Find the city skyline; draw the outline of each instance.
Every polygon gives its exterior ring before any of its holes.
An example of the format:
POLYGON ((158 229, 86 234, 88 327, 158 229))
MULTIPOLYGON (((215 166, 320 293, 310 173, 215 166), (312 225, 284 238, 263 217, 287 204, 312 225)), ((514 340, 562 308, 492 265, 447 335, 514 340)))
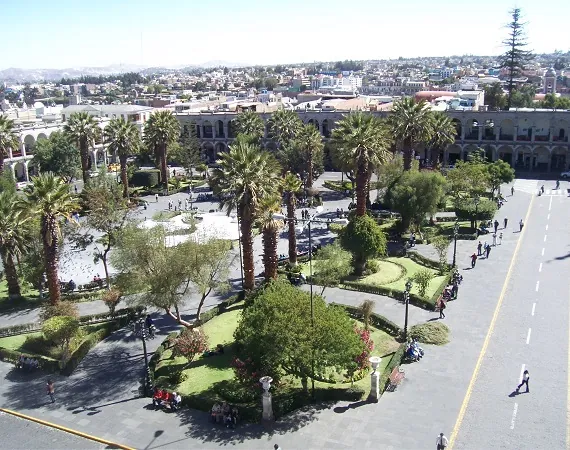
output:
MULTIPOLYGON (((417 0, 408 0, 404 17, 400 4, 383 5, 372 0, 362 0, 356 13, 348 12, 346 3, 339 0, 330 0, 325 7, 296 0, 288 1, 286 10, 275 1, 244 0, 239 5, 223 0, 213 8, 211 4, 192 5, 182 0, 166 0, 159 8, 148 0, 115 2, 101 0, 96 8, 67 0, 61 0, 54 6, 35 0, 16 1, 10 0, 3 7, 4 21, 2 35, 7 43, 0 59, 0 70, 12 67, 26 69, 89 67, 103 67, 120 64, 127 65, 175 67, 218 60, 249 65, 330 61, 349 59, 385 59, 472 54, 481 55, 497 55, 503 52, 501 44, 507 33, 506 27, 512 3, 481 0, 475 7, 450 0, 440 0, 428 8, 417 0)), ((529 48, 538 53, 550 53, 557 49, 567 52, 569 42, 564 20, 570 13, 570 3, 564 0, 553 0, 547 8, 529 0, 519 0, 516 5, 522 9, 527 26, 529 48)))

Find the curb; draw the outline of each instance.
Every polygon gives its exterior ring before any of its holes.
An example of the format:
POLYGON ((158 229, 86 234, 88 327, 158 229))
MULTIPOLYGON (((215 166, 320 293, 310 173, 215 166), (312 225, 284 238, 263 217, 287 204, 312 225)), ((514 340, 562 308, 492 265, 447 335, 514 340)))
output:
POLYGON ((7 409, 0 408, 0 412, 2 412, 27 420, 31 421, 75 435, 87 439, 107 445, 108 447, 127 450, 136 450, 132 448, 124 445, 119 444, 94 436, 56 424, 43 420, 39 419, 7 409))

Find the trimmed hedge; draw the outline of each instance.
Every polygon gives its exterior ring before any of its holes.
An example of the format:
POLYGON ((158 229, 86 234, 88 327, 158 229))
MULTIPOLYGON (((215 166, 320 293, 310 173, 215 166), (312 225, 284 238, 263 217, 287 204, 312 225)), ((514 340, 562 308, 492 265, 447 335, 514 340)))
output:
POLYGON ((389 383, 389 379, 391 374, 395 367, 401 365, 406 349, 407 343, 402 343, 393 355, 390 361, 380 376, 379 383, 381 394, 383 394, 387 388, 389 383))
MULTIPOLYGON (((400 327, 393 322, 381 315, 374 313, 370 314, 370 321, 372 325, 376 328, 381 330, 394 337, 397 337, 401 331, 400 327)), ((346 311, 349 316, 353 318, 358 320, 362 320, 363 318, 360 308, 348 305, 341 304, 335 303, 330 304, 341 307, 346 311)))
MULTIPOLYGON (((440 268, 440 263, 426 257, 415 251, 407 250, 406 255, 408 257, 415 262, 420 265, 437 270, 441 269, 440 268)), ((449 264, 445 264, 445 269, 450 270, 452 265, 449 264)))
MULTIPOLYGON (((403 302, 403 291, 393 289, 381 286, 351 281, 345 281, 340 285, 346 289, 391 297, 403 302)), ((424 298, 412 293, 410 293, 409 303, 426 310, 434 310, 435 304, 431 299, 424 298)), ((439 297, 439 292, 436 298, 439 297)))
MULTIPOLYGON (((46 372, 51 373, 56 373, 59 369, 59 362, 50 358, 45 357, 40 355, 33 355, 33 358, 37 360, 39 364, 40 369, 46 372)), ((11 363, 16 364, 22 354, 27 354, 22 352, 3 348, 0 347, 0 360, 11 363)))
POLYGON ((160 172, 158 169, 152 169, 150 170, 138 170, 134 172, 128 184, 135 187, 146 187, 150 188, 159 184, 160 172))

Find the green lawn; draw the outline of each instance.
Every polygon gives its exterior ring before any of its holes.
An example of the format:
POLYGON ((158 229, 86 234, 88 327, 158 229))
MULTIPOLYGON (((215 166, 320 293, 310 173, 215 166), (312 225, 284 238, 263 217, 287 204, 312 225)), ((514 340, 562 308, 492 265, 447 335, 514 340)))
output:
POLYGON ((28 336, 37 336, 42 333, 30 333, 28 334, 21 334, 14 336, 0 338, 0 347, 10 350, 18 351, 22 351, 21 348, 22 345, 25 341, 28 336))
MULTIPOLYGON (((183 395, 199 394, 205 397, 215 397, 214 386, 217 382, 234 379, 234 372, 230 365, 234 355, 232 347, 233 341, 233 334, 237 326, 241 312, 240 308, 222 314, 212 319, 204 325, 204 330, 209 340, 210 349, 214 347, 219 343, 224 344, 225 350, 224 355, 208 357, 200 357, 193 361, 184 371, 188 378, 177 386, 168 383, 168 374, 181 369, 186 365, 186 361, 183 357, 173 358, 170 349, 164 352, 156 368, 155 377, 163 379, 161 384, 165 384, 183 395)), ((398 348, 398 344, 393 337, 378 329, 372 328, 371 335, 374 342, 374 349, 372 354, 383 358, 378 370, 382 371, 389 363, 392 353, 398 348)), ((316 382, 315 387, 347 389, 350 383, 339 383, 333 384, 321 382, 316 382)), ((301 387, 300 379, 290 378, 283 380, 292 389, 297 389, 301 387)), ((370 381, 367 375, 361 380, 355 382, 355 386, 361 387, 365 391, 369 389, 370 381)))
POLYGON ((0 282, 0 310, 19 309, 29 307, 31 308, 40 306, 44 301, 39 299, 39 294, 38 290, 24 286, 23 285, 21 290, 22 298, 18 300, 8 300, 8 289, 7 282, 5 279, 0 282))

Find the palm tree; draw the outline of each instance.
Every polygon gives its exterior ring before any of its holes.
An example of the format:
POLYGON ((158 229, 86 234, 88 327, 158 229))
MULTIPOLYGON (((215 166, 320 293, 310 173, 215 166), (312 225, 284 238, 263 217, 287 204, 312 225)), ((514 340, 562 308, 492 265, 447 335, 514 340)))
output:
POLYGON ((33 184, 29 185, 25 190, 26 198, 23 206, 40 216, 40 230, 43 247, 45 269, 51 304, 58 303, 61 296, 58 273, 58 251, 61 240, 61 234, 60 223, 61 219, 70 220, 73 211, 77 209, 70 192, 69 187, 52 173, 48 171, 32 179, 33 184))
POLYGON ((321 135, 314 125, 310 124, 305 124, 299 130, 293 144, 301 154, 306 164, 306 170, 307 174, 306 183, 306 187, 310 189, 313 185, 314 165, 315 158, 320 158, 322 161, 324 146, 321 135))
POLYGON ((412 98, 406 98, 394 103, 391 113, 388 119, 392 134, 396 140, 402 144, 404 156, 404 170, 410 170, 413 154, 413 146, 419 143, 428 143, 433 133, 433 129, 431 115, 431 111, 424 100, 417 102, 412 98))
POLYGON ((87 113, 85 112, 76 112, 71 115, 64 127, 64 132, 78 145, 80 152, 83 182, 86 186, 89 181, 90 177, 88 172, 89 168, 89 147, 97 138, 101 131, 95 118, 87 113))
POLYGON ((104 131, 105 139, 109 150, 118 155, 121 169, 121 181, 123 185, 123 198, 129 199, 128 188, 127 163, 128 156, 136 152, 140 145, 140 133, 134 123, 122 118, 115 118, 110 121, 104 131))
POLYGON ((257 216, 258 216, 258 223, 261 229, 264 253, 263 254, 264 269, 266 282, 277 278, 278 258, 277 252, 278 236, 278 232, 283 224, 282 220, 276 218, 273 216, 281 210, 281 196, 277 193, 273 193, 272 195, 262 198, 259 204, 257 216))
POLYGON ((218 161, 219 167, 215 168, 210 179, 210 183, 215 194, 221 196, 220 206, 226 209, 228 216, 235 209, 240 222, 241 242, 243 253, 244 289, 249 290, 253 289, 255 280, 254 271, 254 262, 252 229, 261 199, 269 196, 274 193, 279 185, 279 166, 274 157, 246 140, 238 139, 230 148, 229 152, 221 154, 218 161))
MULTIPOLYGON (((440 112, 433 112, 431 115, 431 121, 432 130, 431 137, 428 143, 428 148, 437 151, 438 157, 442 149, 443 150, 449 145, 454 143, 457 133, 456 127, 452 120, 446 115, 440 112)), ((432 154, 431 158, 433 158, 432 154)))
POLYGON ((167 147, 178 139, 180 134, 180 126, 178 121, 171 111, 159 111, 151 115, 145 126, 144 133, 144 139, 149 148, 154 149, 159 159, 161 176, 161 183, 165 184, 168 191, 168 182, 167 153, 167 147))
POLYGON ((3 170, 4 166, 4 159, 9 156, 10 150, 14 151, 17 150, 20 144, 18 136, 15 130, 14 122, 4 115, 0 115, 0 174, 3 170))
POLYGON ((270 139, 271 138, 279 149, 286 146, 293 141, 303 126, 303 123, 300 119, 297 113, 291 110, 280 109, 271 115, 268 121, 270 139))
POLYGON ((29 238, 29 220, 31 216, 26 214, 24 209, 18 207, 19 199, 11 192, 5 191, 0 194, 0 254, 6 277, 8 288, 8 295, 10 299, 17 299, 21 297, 21 289, 17 271, 15 261, 28 246, 29 238))
POLYGON ((356 216, 362 216, 366 214, 370 175, 371 171, 385 162, 391 155, 389 151, 391 140, 388 134, 387 128, 381 120, 372 115, 361 112, 356 112, 348 115, 338 122, 332 134, 332 138, 337 160, 344 161, 343 166, 352 166, 356 174, 356 216))
POLYGON ((289 263, 295 265, 297 262, 297 248, 296 237, 295 222, 296 194, 300 191, 302 183, 300 179, 295 175, 289 172, 285 176, 282 183, 282 188, 286 195, 288 230, 289 256, 289 263))
POLYGON ((246 110, 246 111, 239 113, 233 121, 235 130, 237 135, 244 135, 248 137, 253 145, 261 145, 265 132, 265 125, 260 115, 250 110, 246 110))

